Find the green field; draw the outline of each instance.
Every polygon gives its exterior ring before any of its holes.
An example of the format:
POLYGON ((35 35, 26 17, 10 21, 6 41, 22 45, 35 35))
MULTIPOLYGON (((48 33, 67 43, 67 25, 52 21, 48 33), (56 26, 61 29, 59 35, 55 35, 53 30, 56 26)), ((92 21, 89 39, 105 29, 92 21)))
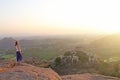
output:
POLYGON ((15 55, 11 54, 0 54, 0 59, 11 59, 15 60, 15 55))

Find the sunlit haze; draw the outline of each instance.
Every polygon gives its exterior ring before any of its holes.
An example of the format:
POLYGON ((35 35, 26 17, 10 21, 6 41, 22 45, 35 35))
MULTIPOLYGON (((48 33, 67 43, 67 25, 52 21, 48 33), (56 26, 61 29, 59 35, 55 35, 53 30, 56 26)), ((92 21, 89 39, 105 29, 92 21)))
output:
POLYGON ((67 34, 98 34, 106 34, 119 33, 120 31, 120 10, 119 12, 120 5, 120 1, 118 0, 0 0, 0 34, 4 36, 7 35, 48 35, 67 34))

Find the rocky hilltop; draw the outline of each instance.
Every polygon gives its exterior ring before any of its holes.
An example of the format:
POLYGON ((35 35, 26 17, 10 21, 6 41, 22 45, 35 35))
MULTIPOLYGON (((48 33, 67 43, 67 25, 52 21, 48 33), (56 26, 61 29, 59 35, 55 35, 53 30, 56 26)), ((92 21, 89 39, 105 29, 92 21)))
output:
POLYGON ((5 68, 1 67, 0 70, 0 80, 61 80, 61 77, 55 72, 51 69, 49 68, 41 68, 30 65, 30 64, 23 63, 19 65, 16 65, 11 68, 8 66, 10 68, 5 67, 7 68, 3 67, 5 68))
POLYGON ((86 74, 78 74, 72 75, 62 76, 62 79, 65 80, 120 80, 119 78, 118 78, 107 76, 96 74, 84 73, 86 74))
POLYGON ((11 62, 1 62, 0 65, 0 80, 120 80, 120 78, 118 78, 107 76, 96 74, 84 73, 86 74, 77 74, 69 75, 61 76, 61 77, 55 72, 51 69, 49 68, 44 68, 36 67, 32 65, 24 63, 23 63, 19 65, 15 64, 16 63, 8 64, 11 62))

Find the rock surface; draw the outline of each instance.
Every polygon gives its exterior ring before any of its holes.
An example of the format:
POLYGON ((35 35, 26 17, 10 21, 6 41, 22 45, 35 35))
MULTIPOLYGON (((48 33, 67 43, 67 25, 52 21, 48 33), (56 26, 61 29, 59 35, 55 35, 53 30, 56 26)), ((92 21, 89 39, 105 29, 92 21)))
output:
POLYGON ((11 62, 13 64, 9 64, 8 62, 3 63, 5 62, 1 62, 0 65, 0 80, 116 80, 120 80, 120 78, 118 78, 107 76, 96 74, 84 73, 86 74, 80 74, 68 75, 62 76, 62 79, 61 78, 58 74, 51 69, 49 68, 42 68, 33 66, 29 64, 23 63, 19 65, 17 65, 11 62))
POLYGON ((0 80, 61 80, 61 77, 55 72, 51 69, 49 68, 41 68, 30 65, 30 64, 23 63, 19 65, 15 65, 14 67, 10 68, 5 68, 1 67, 0 70, 0 80))
POLYGON ((98 75, 100 74, 96 74, 84 73, 86 74, 82 74, 70 75, 62 76, 62 80, 120 80, 120 78, 117 78, 108 76, 98 75))

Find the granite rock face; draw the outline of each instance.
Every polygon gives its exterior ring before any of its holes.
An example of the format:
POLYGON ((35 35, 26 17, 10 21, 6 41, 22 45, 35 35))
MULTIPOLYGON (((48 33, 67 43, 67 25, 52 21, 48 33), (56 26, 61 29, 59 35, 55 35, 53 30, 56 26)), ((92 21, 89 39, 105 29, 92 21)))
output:
POLYGON ((84 73, 86 74, 80 74, 70 75, 62 76, 62 80, 120 80, 120 78, 113 77, 109 76, 107 76, 96 74, 84 73))
POLYGON ((0 73, 0 80, 62 80, 60 76, 55 72, 51 69, 49 68, 41 68, 30 65, 31 64, 21 63, 23 64, 15 65, 15 66, 11 68, 7 68, 1 67, 0 70, 1 70, 0 73))
POLYGON ((44 68, 36 67, 32 65, 24 63, 17 65, 13 62, 10 62, 13 64, 9 64, 8 62, 3 63, 5 62, 1 62, 0 65, 0 80, 120 80, 120 78, 113 77, 109 76, 106 76, 98 74, 89 74, 91 73, 77 74, 69 75, 61 76, 61 77, 55 72, 51 69, 49 68, 44 68))

